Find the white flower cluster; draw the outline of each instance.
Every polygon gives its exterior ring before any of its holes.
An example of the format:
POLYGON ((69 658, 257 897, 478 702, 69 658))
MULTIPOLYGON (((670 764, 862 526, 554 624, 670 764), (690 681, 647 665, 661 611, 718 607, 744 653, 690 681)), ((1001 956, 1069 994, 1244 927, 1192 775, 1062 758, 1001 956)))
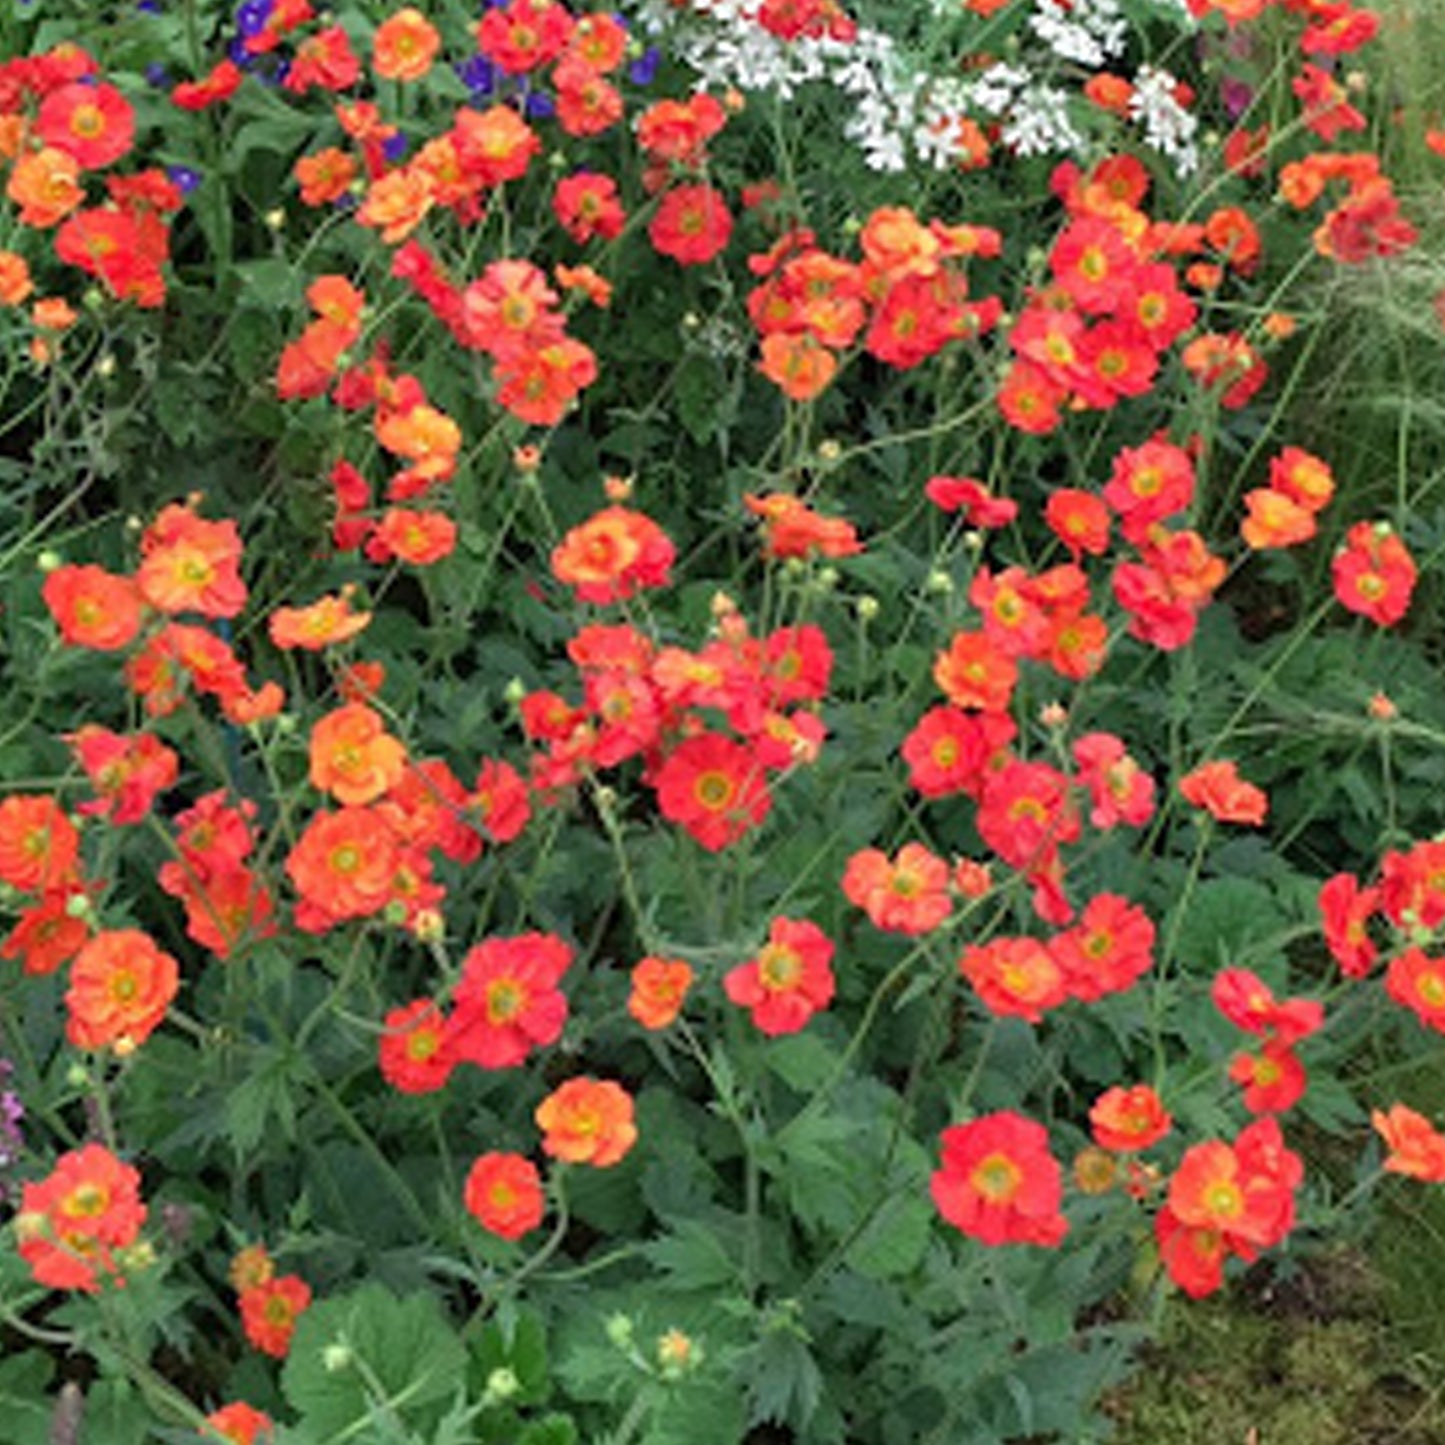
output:
POLYGON ((1129 102, 1129 115, 1142 126, 1144 142, 1171 160, 1180 175, 1192 174, 1198 164, 1198 151, 1195 139, 1198 129, 1198 119, 1181 105, 1176 96, 1177 80, 1161 68, 1141 67, 1134 80, 1134 90, 1129 102))
MULTIPOLYGON (((790 100, 803 86, 824 81, 848 98, 842 134, 858 147, 870 169, 900 173, 916 160, 943 170, 968 160, 965 120, 992 119, 1002 143, 1018 155, 1088 154, 1088 141, 1069 114, 1070 93, 1042 78, 1060 62, 1096 68, 1121 56, 1130 30, 1118 0, 1034 0, 1028 28, 1042 45, 1013 63, 996 63, 969 80, 929 74, 909 64, 888 33, 860 25, 852 43, 825 37, 783 42, 755 22, 759 0, 694 0, 683 9, 662 0, 634 0, 639 23, 695 74, 698 88, 772 94, 790 100)), ((1128 116, 1139 125, 1144 143, 1169 159, 1182 176, 1197 167, 1196 120, 1174 99, 1172 76, 1145 66, 1138 74, 1128 116)), ((1172 22, 1194 28, 1185 0, 1152 0, 1172 22)), ((931 0, 936 15, 961 18, 960 0, 931 0)))
POLYGON ((1029 20, 1031 30, 1061 59, 1097 68, 1124 51, 1129 26, 1120 12, 1117 0, 1035 0, 1035 9, 1029 20))

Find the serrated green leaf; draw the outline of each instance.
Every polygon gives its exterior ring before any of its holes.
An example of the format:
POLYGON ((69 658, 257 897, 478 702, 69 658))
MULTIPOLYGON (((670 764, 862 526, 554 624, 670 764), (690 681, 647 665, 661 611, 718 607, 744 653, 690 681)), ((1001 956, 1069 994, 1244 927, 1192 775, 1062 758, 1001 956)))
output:
POLYGON ((579 1437, 576 1426, 570 1416, 553 1414, 528 1424, 516 1438, 516 1445, 575 1445, 579 1437))
POLYGON ((748 1355, 748 1424, 775 1423, 788 1424, 797 1429, 805 1428, 817 1405, 822 1392, 822 1376, 806 1343, 795 1334, 780 1331, 766 1335, 748 1355))
POLYGON ((733 1283, 738 1277, 737 1268, 718 1237, 704 1225, 696 1221, 683 1221, 673 1233, 644 1247, 643 1252, 652 1264, 667 1275, 670 1287, 686 1291, 705 1289, 733 1283))

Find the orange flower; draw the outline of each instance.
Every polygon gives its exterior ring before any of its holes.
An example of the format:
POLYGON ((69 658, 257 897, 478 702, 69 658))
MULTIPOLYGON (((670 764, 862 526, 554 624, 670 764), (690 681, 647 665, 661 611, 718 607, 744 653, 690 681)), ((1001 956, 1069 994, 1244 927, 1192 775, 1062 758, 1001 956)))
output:
POLYGON ((299 157, 293 168, 293 174, 300 187, 301 200, 308 206, 320 206, 336 201, 346 194, 357 175, 357 163, 348 153, 336 147, 328 147, 313 154, 299 157))
POLYGON ((497 186, 508 180, 519 179, 526 173, 532 156, 541 152, 543 143, 512 106, 498 103, 482 113, 465 108, 457 112, 452 137, 465 166, 483 186, 497 186))
POLYGON ((32 294, 33 284, 27 263, 23 257, 12 251, 0 250, 0 305, 19 306, 32 294))
POLYGON ((574 338, 565 336, 535 349, 530 349, 498 363, 495 376, 498 383, 497 402, 519 419, 537 425, 552 426, 560 420, 577 394, 595 380, 598 373, 596 357, 590 348, 574 338))
POLYGON ((440 36, 435 28, 419 10, 407 6, 393 15, 379 26, 373 38, 372 68, 377 78, 407 82, 419 79, 427 73, 440 46, 440 36))
POLYGON ((48 795, 16 795, 0 800, 0 880, 23 892, 40 892, 61 886, 72 877, 79 849, 79 834, 54 798, 48 795))
POLYGON ((231 618, 244 608, 248 593, 239 571, 243 548, 235 521, 208 522, 196 514, 193 501, 167 505, 146 530, 142 538, 142 560, 135 579, 145 600, 160 611, 172 614, 196 612, 208 617, 231 618))
POLYGON ((464 1201, 467 1209, 484 1229, 506 1240, 515 1241, 541 1224, 545 1211, 545 1200, 538 1170, 532 1162, 521 1155, 493 1151, 478 1157, 471 1166, 464 1187, 464 1201))
POLYGON ((343 805, 363 805, 377 800, 400 781, 406 765, 406 746, 386 732, 382 717, 364 704, 350 703, 332 711, 316 723, 310 739, 310 781, 314 787, 329 792, 343 805))
POLYGON ((160 949, 147 934, 133 929, 100 932, 85 944, 71 966, 70 986, 65 998, 68 1011, 67 1038, 76 1047, 91 1049, 114 1045, 119 1053, 129 1052, 144 1041, 161 1021, 178 988, 179 970, 175 959, 160 949))
POLYGON ((791 400, 805 402, 814 399, 825 390, 837 372, 838 364, 833 354, 806 332, 794 333, 780 331, 764 336, 761 345, 762 358, 758 369, 791 400))
POLYGON ((1424 1116, 1400 1103, 1396 1103, 1386 1112, 1372 1111, 1371 1122, 1390 1152, 1384 1164, 1385 1170, 1429 1182, 1445 1182, 1445 1139, 1424 1116))
POLYGON ((310 1306, 312 1295, 310 1288, 298 1275, 287 1275, 273 1278, 241 1292, 239 1302, 243 1328, 247 1339, 257 1349, 278 1359, 287 1355, 298 1318, 310 1306))
POLYGON ((844 519, 823 516, 813 510, 799 498, 789 493, 772 493, 760 497, 745 493, 743 500, 748 511, 762 520, 762 542, 764 555, 776 559, 817 555, 833 558, 855 555, 863 550, 854 527, 844 519))
POLYGON ((1279 549, 1297 545, 1313 537, 1317 529, 1313 514, 1288 496, 1274 489, 1258 488, 1245 493, 1244 500, 1249 515, 1241 522, 1240 532, 1245 543, 1253 550, 1279 549))
POLYGON ((603 604, 624 600, 644 588, 666 586, 675 554, 673 543, 657 524, 643 514, 617 506, 608 507, 568 532, 551 556, 552 571, 559 581, 573 588, 580 601, 603 604))
POLYGON ((1129 1088, 1117 1087, 1109 1089, 1096 1100, 1089 1113, 1093 1137, 1102 1148, 1116 1152, 1132 1152, 1147 1148, 1164 1137, 1172 1127, 1172 1121, 1156 1091, 1146 1084, 1129 1088))
POLYGON ((668 1027, 678 1016, 694 976, 691 968, 685 961, 648 956, 635 966, 631 974, 632 987, 627 1006, 629 1014, 646 1029, 657 1031, 668 1027))
POLYGON ((286 870, 302 899, 323 911, 329 921, 368 916, 381 910, 390 899, 398 860, 397 844, 390 827, 375 813, 363 807, 346 807, 335 813, 320 813, 310 821, 286 861, 286 870))
POLYGON ((552 270, 558 285, 569 291, 579 292, 586 295, 593 304, 605 309, 610 306, 613 293, 612 285, 593 268, 588 265, 568 266, 558 262, 552 270))
POLYGON ((1266 817, 1268 805, 1267 796, 1260 788, 1241 780, 1234 762, 1222 760, 1204 763, 1180 780, 1179 791, 1186 801, 1205 810, 1217 821, 1262 826, 1266 817))
POLYGON ((113 1251, 135 1243, 148 1212, 140 1197, 140 1174, 101 1145, 92 1143, 60 1156, 49 1177, 24 1184, 16 1226, 19 1254, 29 1265, 37 1283, 48 1287, 98 1291, 97 1268, 114 1275, 113 1251))
POLYGON ((861 850, 850 857, 842 881, 842 890, 849 901, 865 910, 876 928, 910 934, 927 933, 942 923, 951 910, 948 864, 919 844, 911 843, 904 846, 893 863, 878 849, 861 850))
POLYGON ((538 1106, 533 1117, 544 1132, 542 1147, 547 1155, 570 1163, 586 1163, 601 1169, 618 1163, 630 1150, 638 1138, 632 1097, 617 1083, 584 1076, 570 1079, 546 1097, 538 1106))
POLYGON ((39 150, 25 152, 16 161, 6 188, 6 196, 20 206, 18 220, 23 224, 43 228, 54 227, 84 201, 85 193, 79 182, 80 164, 67 152, 48 146, 39 150))
POLYGON ((440 512, 389 508, 367 542, 365 552, 369 560, 384 563, 395 558, 416 566, 430 565, 450 555, 455 549, 457 526, 451 519, 440 512))
POLYGON ((274 1423, 268 1415, 244 1402, 238 1401, 223 1406, 205 1417, 205 1425, 231 1445, 267 1445, 275 1428, 274 1423))
POLYGON ((359 225, 379 228, 382 240, 389 245, 403 241, 423 220, 435 202, 435 182, 429 174, 417 167, 401 167, 372 181, 365 198, 354 216, 359 225))
POLYGON ((42 590, 42 596, 66 644, 113 652, 128 646, 138 633, 141 623, 141 595, 133 579, 109 573, 96 566, 87 564, 82 566, 68 565, 57 568, 46 577, 42 590))
POLYGON ((985 1006, 993 1013, 1003 1016, 1020 1016, 1032 1023, 1041 1022, 1043 1011, 1063 1004, 1068 997, 1066 976, 1045 945, 1030 937, 1001 937, 983 945, 970 945, 959 960, 959 971, 973 986, 985 1006))
POLYGON ((389 495, 397 499, 424 490, 427 484, 449 478, 454 471, 462 437, 459 427, 448 415, 425 403, 419 403, 405 410, 379 409, 374 425, 374 433, 379 444, 392 454, 407 459, 411 464, 406 474, 409 482, 417 484, 400 487, 394 479, 389 495))
POLYGON ((300 648, 313 651, 353 638, 366 628, 372 617, 371 612, 355 613, 351 612, 349 590, 337 595, 326 595, 304 608, 279 607, 271 615, 268 622, 268 631, 273 644, 282 649, 300 648))
POLYGON ((1018 675, 1018 666, 1014 659, 1003 652, 985 633, 960 631, 954 637, 948 649, 935 658, 933 678, 950 701, 960 708, 994 712, 1007 710, 1018 675))

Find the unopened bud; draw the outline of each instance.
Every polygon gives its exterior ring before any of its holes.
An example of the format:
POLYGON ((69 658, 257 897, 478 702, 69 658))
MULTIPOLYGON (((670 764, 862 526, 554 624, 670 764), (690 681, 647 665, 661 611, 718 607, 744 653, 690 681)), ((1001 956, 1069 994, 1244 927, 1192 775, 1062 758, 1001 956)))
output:
POLYGON ((881 603, 877 597, 870 594, 858 598, 855 605, 857 614, 860 620, 866 623, 876 619, 881 609, 881 603))
POLYGON ((336 1341, 326 1346, 322 1352, 322 1367, 329 1373, 336 1374, 351 1367, 354 1357, 353 1351, 349 1345, 341 1341, 336 1341))
POLYGON ((513 1398, 522 1390, 521 1381, 513 1370, 504 1366, 493 1370, 487 1377, 483 1399, 483 1406, 503 1404, 513 1398))

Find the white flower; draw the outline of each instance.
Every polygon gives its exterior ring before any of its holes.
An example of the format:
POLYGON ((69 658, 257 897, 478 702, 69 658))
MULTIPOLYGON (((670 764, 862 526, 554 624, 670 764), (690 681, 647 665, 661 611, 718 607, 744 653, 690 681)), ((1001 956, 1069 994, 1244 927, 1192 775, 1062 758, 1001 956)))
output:
POLYGON ((1198 129, 1198 119, 1184 108, 1175 97, 1176 79, 1168 72, 1152 67, 1141 67, 1134 81, 1134 90, 1129 102, 1128 113, 1143 129, 1145 143, 1172 161, 1179 175, 1188 175, 1198 167, 1198 153, 1194 140, 1198 129))

